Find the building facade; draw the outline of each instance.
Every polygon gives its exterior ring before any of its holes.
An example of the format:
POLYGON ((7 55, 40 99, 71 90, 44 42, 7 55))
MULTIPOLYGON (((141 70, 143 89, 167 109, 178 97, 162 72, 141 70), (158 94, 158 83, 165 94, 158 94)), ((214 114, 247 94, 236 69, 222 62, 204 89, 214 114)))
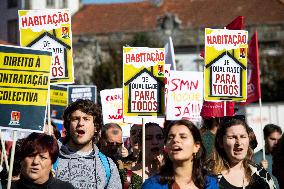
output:
POLYGON ((19 44, 19 40, 18 17, 18 10, 44 9, 66 9, 64 8, 70 9, 72 15, 78 11, 80 7, 81 3, 81 0, 0 0, 0 29, 0 39, 6 41, 7 41, 13 44, 19 44))

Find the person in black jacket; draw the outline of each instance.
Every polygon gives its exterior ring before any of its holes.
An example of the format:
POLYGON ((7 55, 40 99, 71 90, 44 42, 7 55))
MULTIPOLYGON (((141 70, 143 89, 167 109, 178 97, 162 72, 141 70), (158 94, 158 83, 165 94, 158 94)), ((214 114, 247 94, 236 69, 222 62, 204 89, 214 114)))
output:
POLYGON ((57 179, 53 177, 51 172, 53 163, 55 163, 58 157, 59 149, 56 139, 51 136, 45 134, 37 133, 32 133, 25 139, 23 141, 21 145, 21 151, 20 155, 21 169, 20 179, 12 183, 12 189, 75 189, 71 184, 57 179))

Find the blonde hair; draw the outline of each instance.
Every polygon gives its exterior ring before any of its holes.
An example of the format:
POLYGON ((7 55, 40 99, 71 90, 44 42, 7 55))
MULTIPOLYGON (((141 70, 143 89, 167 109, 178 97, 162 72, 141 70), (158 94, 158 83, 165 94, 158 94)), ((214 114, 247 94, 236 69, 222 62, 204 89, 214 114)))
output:
MULTIPOLYGON (((211 155, 207 161, 207 168, 213 173, 211 174, 217 175, 221 173, 222 171, 227 170, 231 167, 230 166, 229 160, 224 149, 219 145, 224 142, 223 141, 223 137, 226 133, 227 128, 228 128, 235 125, 243 125, 249 135, 248 129, 248 125, 243 121, 238 119, 231 118, 233 119, 228 122, 224 123, 221 122, 220 127, 217 132, 215 140, 215 147, 212 154, 211 155)), ((249 166, 249 162, 251 161, 253 154, 253 150, 249 146, 245 159, 243 160, 243 164, 246 178, 249 182, 250 184, 252 181, 252 171, 249 166)))

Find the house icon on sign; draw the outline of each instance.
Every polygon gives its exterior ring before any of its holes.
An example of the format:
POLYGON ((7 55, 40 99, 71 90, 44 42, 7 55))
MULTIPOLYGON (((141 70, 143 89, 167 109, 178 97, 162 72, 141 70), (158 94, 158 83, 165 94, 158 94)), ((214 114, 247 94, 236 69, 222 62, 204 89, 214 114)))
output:
POLYGON ((210 86, 209 96, 214 97, 221 97, 238 98, 242 98, 243 96, 242 86, 243 80, 243 73, 246 69, 246 67, 231 54, 228 52, 224 52, 221 54, 216 58, 204 67, 207 69, 210 68, 209 72, 209 76, 210 86), (213 88, 216 83, 218 79, 217 79, 219 75, 222 75, 222 81, 220 85, 230 85, 232 81, 235 86, 238 86, 237 94, 234 93, 234 95, 230 94, 224 94, 216 93, 216 90, 213 90, 213 88), (235 79, 231 80, 229 80, 233 78, 235 79))
MULTIPOLYGON (((124 85, 128 86, 128 112, 131 113, 143 113, 141 112, 148 113, 153 113, 151 112, 161 113, 162 109, 161 105, 162 93, 162 88, 165 84, 157 78, 149 71, 145 68, 139 72, 133 77, 126 82, 125 81, 124 85), (137 111, 133 102, 132 102, 137 96, 137 92, 141 92, 144 94, 151 93, 157 103, 157 109, 152 111, 145 110, 137 111)), ((149 98, 147 101, 147 97, 143 96, 145 97, 144 101, 149 102, 149 98)))
POLYGON ((55 80, 57 79, 68 78, 67 59, 67 50, 70 50, 71 48, 69 45, 58 39, 53 35, 47 32, 42 33, 42 34, 29 44, 26 46, 33 48, 43 50, 47 50, 52 51, 52 72, 51 79, 55 80), (59 75, 55 68, 59 68, 57 67, 61 67, 61 71, 59 75))

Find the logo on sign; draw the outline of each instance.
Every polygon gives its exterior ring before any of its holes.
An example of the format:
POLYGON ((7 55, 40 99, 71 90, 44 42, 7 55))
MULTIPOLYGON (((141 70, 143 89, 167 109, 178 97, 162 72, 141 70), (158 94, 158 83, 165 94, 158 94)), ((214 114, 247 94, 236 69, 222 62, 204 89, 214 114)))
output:
POLYGON ((70 34, 69 27, 61 27, 62 38, 70 38, 70 34))
POLYGON ((21 118, 20 113, 19 111, 12 111, 11 113, 11 117, 9 125, 20 125, 20 116, 21 118))

